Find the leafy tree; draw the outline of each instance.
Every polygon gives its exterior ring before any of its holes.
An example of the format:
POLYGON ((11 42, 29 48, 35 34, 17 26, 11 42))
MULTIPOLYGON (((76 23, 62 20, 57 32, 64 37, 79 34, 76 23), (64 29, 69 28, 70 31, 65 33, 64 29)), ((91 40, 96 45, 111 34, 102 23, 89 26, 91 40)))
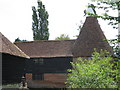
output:
MULTIPOLYGON (((94 52, 91 58, 91 60, 87 59, 79 58, 76 62, 72 62, 73 69, 70 69, 68 70, 69 72, 66 84, 71 88, 120 88, 120 75, 119 71, 120 67, 120 52, 119 45, 120 39, 118 36, 118 38, 111 41, 115 52, 115 54, 117 58, 114 58, 107 54, 109 53, 106 52, 102 53, 104 52, 97 53, 99 52, 94 52), (113 63, 109 63, 112 61, 113 61, 113 63)), ((117 24, 120 23, 120 16, 117 16, 119 17, 109 15, 108 13, 110 9, 115 10, 119 10, 120 2, 120 1, 116 2, 107 2, 107 1, 107 0, 94 0, 94 1, 98 1, 96 5, 91 4, 87 7, 91 7, 94 11, 94 13, 91 13, 87 12, 87 14, 93 16, 104 19, 105 20, 110 20, 110 23, 108 23, 114 27, 112 28, 119 28, 115 25, 119 25, 117 24), (102 9, 106 12, 102 15, 98 15, 96 11, 95 12, 96 8, 98 9, 102 9)), ((108 1, 111 1, 113 0, 108 0, 108 1)))
POLYGON ((120 41, 118 39, 117 37, 117 39, 113 39, 109 40, 108 41, 112 47, 115 55, 119 60, 120 58, 120 50, 119 45, 118 45, 120 41), (119 42, 118 43, 118 41, 119 41, 119 42))
MULTIPOLYGON (((80 23, 77 30, 80 32, 81 28, 82 30, 83 25, 83 21, 81 20, 80 19, 80 23)), ((77 37, 77 39, 79 35, 76 35, 72 37, 77 37)), ((85 13, 84 17, 86 15, 85 13)), ((85 11, 86 13, 86 10, 85 11)))
POLYGON ((87 6, 90 7, 95 7, 93 8, 100 10, 98 9, 103 9, 105 11, 103 15, 93 14, 88 12, 89 15, 104 19, 105 20, 109 20, 109 22, 110 20, 109 25, 112 25, 114 27, 112 28, 118 29, 118 38, 116 39, 109 40, 110 43, 113 48, 113 50, 117 58, 120 59, 120 1, 118 0, 90 0, 93 1, 97 1, 97 5, 92 5, 94 4, 87 6), (115 16, 109 15, 109 11, 112 10, 112 12, 116 11, 117 9, 118 13, 118 16, 115 16))
POLYGON ((49 38, 48 23, 48 17, 49 17, 48 13, 45 8, 45 5, 42 4, 42 1, 38 0, 37 4, 38 2, 38 6, 36 10, 35 6, 32 7, 33 15, 32 16, 33 22, 32 23, 33 37, 34 40, 48 40, 49 38))
POLYGON ((19 38, 19 36, 16 40, 15 38, 15 42, 21 41, 19 38))
POLYGON ((69 88, 118 88, 118 78, 116 77, 120 76, 120 72, 119 74, 117 67, 118 69, 118 63, 113 62, 114 59, 110 56, 108 52, 106 51, 101 50, 101 52, 99 53, 95 51, 92 55, 91 60, 90 59, 78 58, 76 62, 72 62, 73 69, 69 69, 68 72, 69 70, 67 81, 66 83, 69 88))
POLYGON ((68 35, 62 34, 60 36, 55 39, 56 40, 69 40, 70 38, 68 35))
POLYGON ((15 42, 23 41, 27 41, 28 40, 23 40, 19 39, 19 36, 16 40, 15 38, 15 42))
POLYGON ((109 23, 108 24, 113 26, 113 28, 118 29, 119 34, 118 32, 118 37, 119 38, 110 40, 110 42, 113 47, 113 49, 115 53, 116 57, 120 58, 120 27, 117 26, 120 26, 120 1, 118 0, 91 0, 93 1, 98 1, 96 3, 98 4, 96 5, 90 4, 88 7, 94 8, 94 11, 96 9, 100 10, 98 9, 103 9, 105 11, 102 15, 98 14, 94 14, 89 12, 86 13, 89 15, 94 16, 100 18, 102 18, 104 20, 109 20, 109 23), (109 11, 112 10, 113 12, 117 10, 118 12, 118 16, 114 16, 109 14, 109 11))
MULTIPOLYGON (((113 28, 119 28, 115 26, 118 25, 118 23, 120 22, 119 16, 113 16, 108 14, 108 12, 112 9, 114 13, 114 11, 119 10, 119 7, 118 6, 120 5, 120 2, 107 2, 107 0, 104 0, 102 1, 102 0, 96 0, 97 1, 96 3, 97 3, 97 5, 89 4, 88 7, 94 8, 94 10, 97 9, 99 10, 99 9, 103 9, 105 12, 102 12, 102 15, 98 14, 89 13, 89 11, 87 14, 91 15, 91 16, 94 16, 99 18, 101 18, 105 20, 109 20, 110 22, 108 23, 113 26, 113 28), (106 2, 105 2, 106 1, 106 2)), ((95 1, 95 0, 94 0, 95 1)))
MULTIPOLYGON (((110 43, 113 48, 114 53, 117 60, 116 60, 119 65, 118 66, 118 71, 120 68, 120 1, 118 0, 91 0, 93 1, 97 1, 97 5, 90 5, 87 7, 95 7, 93 8, 100 10, 98 9, 103 9, 105 11, 104 14, 100 15, 101 14, 95 14, 97 15, 88 12, 89 15, 94 16, 100 18, 102 18, 104 20, 109 20, 109 23, 108 24, 113 26, 113 28, 118 29, 118 38, 116 39, 109 40, 110 43), (112 10, 112 12, 118 11, 118 16, 114 16, 109 14, 109 11, 112 10)), ((120 89, 120 76, 119 77, 118 80, 119 78, 118 83, 119 85, 118 85, 120 89)))

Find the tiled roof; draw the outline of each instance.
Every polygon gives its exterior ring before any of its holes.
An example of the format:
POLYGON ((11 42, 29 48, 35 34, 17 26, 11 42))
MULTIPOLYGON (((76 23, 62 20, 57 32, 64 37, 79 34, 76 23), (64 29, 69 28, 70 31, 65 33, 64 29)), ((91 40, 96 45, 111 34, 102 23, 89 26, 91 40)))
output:
POLYGON ((81 30, 80 29, 80 33, 77 39, 75 40, 51 40, 43 41, 45 40, 37 41, 21 42, 16 42, 15 45, 16 45, 24 52, 32 58, 37 57, 47 57, 45 58, 50 57, 90 57, 94 50, 94 48, 96 48, 98 52, 99 51, 102 49, 109 51, 112 55, 113 54, 112 49, 108 43, 107 41, 103 41, 107 39, 106 38, 101 29, 99 23, 98 25, 98 21, 97 18, 93 17, 87 17, 85 22, 81 30))
POLYGON ((15 45, 17 46, 24 52, 32 58, 35 57, 33 58, 38 57, 47 57, 45 58, 50 57, 71 57, 73 56, 71 50, 73 46, 73 42, 74 44, 75 40, 42 40, 40 41, 35 41, 21 42, 16 42, 15 45))
POLYGON ((0 53, 5 53, 16 56, 27 58, 29 58, 29 56, 28 56, 15 45, 12 43, 0 32, 0 53))
POLYGON ((97 18, 93 17, 87 17, 85 22, 76 41, 75 42, 73 50, 72 50, 74 58, 75 57, 86 57, 91 56, 91 55, 94 50, 95 47, 97 50, 98 51, 100 51, 100 49, 103 49, 108 51, 111 52, 112 55, 112 49, 106 40, 106 38, 101 29, 99 23, 98 25, 98 21, 97 18))

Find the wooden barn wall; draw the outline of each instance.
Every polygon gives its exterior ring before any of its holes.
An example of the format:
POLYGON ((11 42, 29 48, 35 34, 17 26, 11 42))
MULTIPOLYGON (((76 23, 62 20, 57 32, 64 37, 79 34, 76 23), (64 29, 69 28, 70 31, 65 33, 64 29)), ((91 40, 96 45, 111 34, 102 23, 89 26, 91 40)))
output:
POLYGON ((7 54, 2 54, 2 82, 5 83, 12 83, 21 82, 21 78, 23 74, 24 76, 25 72, 25 63, 26 59, 24 58, 19 57, 7 54))
POLYGON ((44 80, 44 74, 47 73, 65 73, 68 71, 66 70, 72 68, 71 64, 69 63, 72 62, 72 58, 70 57, 58 57, 60 58, 57 57, 55 58, 32 58, 32 59, 27 61, 26 64, 26 69, 27 69, 26 73, 32 73, 33 78, 33 80, 35 75, 39 77, 38 80, 44 80), (38 59, 38 63, 37 61, 38 59))

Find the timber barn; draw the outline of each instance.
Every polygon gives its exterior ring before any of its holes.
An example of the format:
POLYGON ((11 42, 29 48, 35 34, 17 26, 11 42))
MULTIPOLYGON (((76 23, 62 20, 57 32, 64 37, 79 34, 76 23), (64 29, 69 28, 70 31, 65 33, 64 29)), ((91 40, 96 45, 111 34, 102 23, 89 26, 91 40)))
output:
MULTIPOLYGON (((64 81, 65 83, 67 76, 67 69, 73 68, 72 67, 70 63, 71 62, 75 60, 77 59, 75 58, 81 57, 90 58, 92 53, 94 50, 95 47, 97 51, 100 51, 102 49, 109 51, 111 54, 112 52, 112 48, 111 48, 106 40, 106 38, 102 31, 98 22, 97 18, 89 16, 90 17, 87 17, 83 26, 81 30, 80 31, 78 38, 74 40, 51 40, 45 41, 47 40, 35 41, 17 42, 14 43, 15 46, 17 46, 17 50, 18 49, 25 54, 26 56, 23 57, 16 55, 14 56, 12 53, 13 57, 18 57, 15 60, 16 63, 23 63, 19 65, 23 65, 23 66, 25 70, 24 76, 25 75, 29 85, 33 87, 37 86, 35 87, 65 87, 64 81), (25 60, 25 58, 27 56, 29 56, 30 58, 29 60, 25 60), (25 67, 24 65, 24 61, 25 61, 25 67), (34 84, 36 85, 33 85, 34 84)), ((12 61, 8 59, 7 63, 12 61)), ((20 66, 15 66, 18 67, 20 66)), ((4 61, 4 58, 3 59, 4 61)))
POLYGON ((28 56, 23 52, 15 45, 8 40, 4 35, 2 35, 1 31, 0 33, 0 53, 2 56, 2 62, 1 60, 2 66, 2 83, 20 83, 21 81, 22 74, 23 76, 25 73, 25 67, 24 69, 26 61, 29 57, 30 56, 28 56))

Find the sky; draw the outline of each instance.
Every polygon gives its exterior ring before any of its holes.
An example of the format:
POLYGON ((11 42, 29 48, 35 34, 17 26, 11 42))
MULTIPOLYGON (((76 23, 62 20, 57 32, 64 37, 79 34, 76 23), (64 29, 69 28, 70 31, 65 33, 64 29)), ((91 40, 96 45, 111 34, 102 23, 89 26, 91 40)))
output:
MULTIPOLYGON (((48 22, 49 20, 49 27, 48 25, 50 35, 49 39, 51 40, 55 40, 54 39, 62 34, 70 35, 68 36, 72 39, 76 39, 76 37, 75 36, 79 34, 79 31, 77 30, 81 24, 80 21, 82 20, 83 24, 84 22, 86 17, 84 15, 84 10, 88 8, 87 7, 88 3, 90 3, 90 0, 42 0, 42 1, 45 6, 47 11, 48 11, 49 17, 48 22)), ((0 0, 0 32, 5 36, 11 41, 14 42, 15 39, 19 37, 22 41, 23 39, 26 40, 31 41, 33 40, 32 25, 32 6, 36 6, 37 8, 37 0, 0 0)), ((112 27, 107 25, 106 21, 99 19, 99 23, 107 39, 112 39, 116 36, 118 31, 113 29, 112 27)))

